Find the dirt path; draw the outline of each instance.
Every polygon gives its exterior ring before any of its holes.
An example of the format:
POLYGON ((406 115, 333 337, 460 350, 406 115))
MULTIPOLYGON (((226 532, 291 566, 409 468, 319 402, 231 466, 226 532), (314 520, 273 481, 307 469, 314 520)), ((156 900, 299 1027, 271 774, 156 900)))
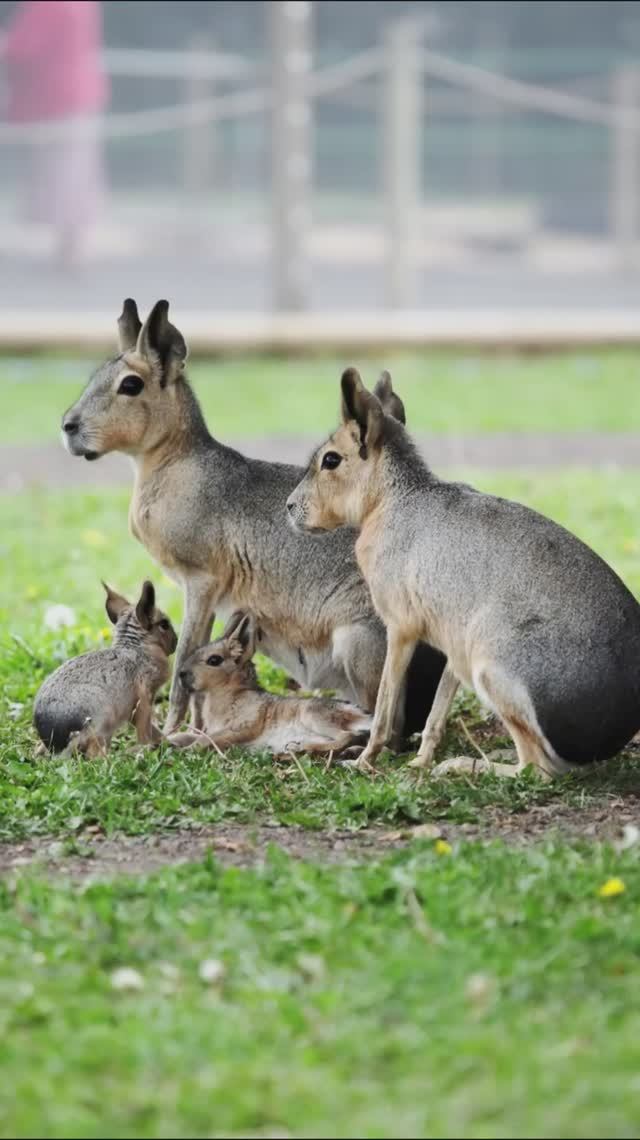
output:
MULTIPOLYGON (((441 472, 453 468, 490 469, 544 469, 575 467, 640 467, 640 434, 581 433, 560 434, 512 434, 461 436, 419 436, 418 441, 433 468, 441 472)), ((18 491, 30 486, 67 487, 128 486, 131 481, 131 466, 124 456, 110 455, 97 462, 89 463, 73 460, 58 443, 49 442, 44 444, 5 446, 0 449, 0 491, 18 491)), ((305 465, 317 439, 291 436, 229 441, 238 449, 255 458, 305 465)))
POLYGON ((615 842, 623 835, 625 827, 640 825, 640 795, 626 794, 624 798, 611 796, 583 809, 557 802, 534 806, 521 813, 509 813, 499 808, 484 808, 480 820, 467 823, 437 822, 400 829, 377 827, 356 832, 340 831, 328 833, 279 826, 224 824, 157 833, 142 837, 114 836, 86 833, 77 839, 77 851, 69 854, 65 841, 46 837, 22 842, 0 844, 0 876, 28 868, 40 868, 53 875, 78 879, 101 879, 123 874, 147 874, 169 865, 202 860, 209 852, 225 866, 256 867, 264 862, 269 846, 275 845, 294 857, 319 863, 372 860, 419 839, 434 840, 440 837, 453 844, 471 841, 489 842, 499 838, 510 844, 527 844, 553 837, 615 842))

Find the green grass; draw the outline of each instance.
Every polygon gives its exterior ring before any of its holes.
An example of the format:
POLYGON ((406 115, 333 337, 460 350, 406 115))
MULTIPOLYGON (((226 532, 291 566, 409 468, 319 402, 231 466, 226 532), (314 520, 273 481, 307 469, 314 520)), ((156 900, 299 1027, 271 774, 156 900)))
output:
MULTIPOLYGON (((637 354, 630 349, 570 355, 518 356, 467 355, 443 352, 393 354, 382 360, 361 361, 363 376, 373 382, 381 366, 389 367, 407 407, 412 430, 439 434, 518 431, 640 431, 640 371, 637 354)), ((189 373, 202 400, 211 431, 222 438, 249 438, 269 434, 305 434, 314 438, 333 427, 339 403, 338 380, 345 361, 329 357, 306 359, 242 359, 193 363, 189 373)), ((62 412, 77 398, 92 370, 92 363, 51 357, 0 359, 3 411, 0 427, 0 443, 30 443, 57 438, 62 412)))
POLYGON ((502 846, 460 848, 440 856, 431 843, 366 866, 313 867, 274 853, 261 871, 222 870, 212 860, 138 880, 84 886, 54 885, 28 876, 0 885, 2 1071, 0 1131, 1 1136, 89 1137, 249 1136, 632 1137, 640 1128, 637 993, 638 989, 640 866, 637 854, 605 848, 542 846, 515 854, 502 846), (114 990, 111 975, 122 967, 138 971, 142 989, 114 990), (225 973, 217 986, 201 981, 200 966, 207 958, 222 962, 225 973), (599 888, 611 877, 620 877, 626 890, 616 898, 600 899, 599 888))
MULTIPOLYGON (((176 827, 194 821, 274 819, 316 828, 439 818, 473 820, 492 802, 516 812, 531 803, 563 798, 573 803, 637 781, 637 765, 631 759, 588 778, 541 788, 536 782, 456 781, 416 786, 399 764, 392 764, 387 779, 374 782, 346 771, 324 773, 310 762, 304 774, 275 767, 268 758, 250 759, 236 752, 223 762, 216 757, 196 758, 164 753, 137 753, 130 735, 120 739, 107 761, 91 765, 79 760, 33 761, 34 736, 30 726, 32 700, 42 679, 64 658, 105 642, 110 635, 103 607, 101 576, 131 597, 147 573, 158 585, 159 602, 179 625, 181 614, 181 596, 126 531, 127 493, 113 490, 97 494, 30 492, 0 499, 1 569, 0 594, 0 837, 6 839, 35 834, 62 834, 96 823, 107 832, 146 833, 160 826, 176 827), (58 632, 45 630, 47 607, 58 602, 73 608, 73 626, 58 632)), ((640 567, 637 522, 640 475, 572 473, 536 476, 483 476, 477 484, 531 502, 577 532, 617 568, 640 596, 640 567)), ((454 754, 469 748, 454 724, 441 754, 454 754)), ((284 676, 264 659, 259 665, 263 681, 278 688, 284 676)), ((476 706, 467 700, 462 704, 471 725, 483 728, 476 706)))
MULTIPOLYGON (((434 842, 417 841, 406 850, 355 865, 320 866, 298 863, 273 850, 262 870, 223 869, 212 859, 149 876, 74 884, 20 869, 0 878, 0 1137, 338 1136, 631 1137, 640 1129, 638 1020, 640 849, 553 841, 512 848, 455 842, 442 855, 434 842), (122 966, 139 972, 141 989, 114 990, 111 975, 122 966), (222 983, 209 986, 198 973, 207 958, 224 963, 222 983), (624 893, 605 900, 597 892, 610 877, 623 880, 624 893)), ((392 758, 378 781, 302 759, 299 767, 236 752, 226 758, 140 751, 125 732, 104 761, 36 759, 30 719, 33 696, 45 675, 69 655, 103 643, 108 636, 100 576, 131 595, 149 572, 159 588, 159 601, 179 624, 181 597, 126 532, 127 493, 103 490, 98 494, 34 491, 0 498, 0 841, 62 839, 62 852, 84 854, 92 833, 141 835, 225 820, 252 826, 272 822, 309 829, 399 828, 425 821, 491 824, 495 810, 515 820, 529 808, 615 811, 615 802, 634 803, 640 786, 640 762, 630 754, 584 776, 543 786, 535 778, 416 781, 392 758), (73 626, 58 632, 45 630, 44 618, 52 602, 75 610, 73 626)), ((530 502, 576 531, 616 567, 640 596, 637 520, 640 474, 574 472, 534 476, 480 476, 476 485, 530 502)), ((486 746, 487 725, 473 699, 458 699, 441 755, 469 750, 459 720, 486 746)), ((282 673, 263 660, 260 674, 271 687, 282 685, 282 673)))

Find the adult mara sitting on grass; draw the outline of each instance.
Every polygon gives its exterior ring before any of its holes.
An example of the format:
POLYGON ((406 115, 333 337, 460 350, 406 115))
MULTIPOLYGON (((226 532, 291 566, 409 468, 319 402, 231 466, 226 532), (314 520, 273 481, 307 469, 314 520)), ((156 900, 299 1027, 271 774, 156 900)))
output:
POLYGON ((562 527, 522 505, 437 478, 421 458, 402 424, 388 416, 375 394, 367 391, 354 368, 342 374, 343 425, 316 452, 305 476, 287 502, 289 518, 299 532, 333 530, 345 524, 360 527, 355 553, 377 609, 387 628, 388 648, 369 744, 357 763, 369 766, 389 738, 406 668, 418 640, 425 639, 448 658, 413 766, 420 768, 431 765, 458 684, 469 686, 500 717, 514 740, 518 766, 459 758, 440 765, 440 772, 486 766, 502 775, 513 775, 532 764, 546 778, 575 765, 607 759, 623 748, 640 726, 640 606, 621 580, 598 555, 562 527))
MULTIPOLYGON (((62 417, 63 438, 70 454, 92 460, 114 450, 131 455, 135 473, 129 519, 132 532, 184 591, 185 608, 174 671, 166 733, 177 730, 189 700, 179 676, 189 655, 208 642, 215 613, 226 618, 237 608, 254 612, 262 630, 261 650, 282 666, 307 689, 326 688, 372 712, 385 658, 386 636, 354 557, 355 532, 346 530, 318 542, 296 536, 286 522, 285 501, 304 473, 300 467, 255 461, 216 441, 210 434, 196 398, 184 375, 188 348, 182 335, 168 320, 168 302, 159 300, 142 326, 134 300, 126 300, 119 321, 120 352, 96 371, 79 400, 62 417)), ((445 663, 442 655, 422 644, 412 653, 403 712, 394 726, 402 736, 423 727, 445 663)), ((401 404, 384 377, 378 390, 388 409, 404 417, 401 404)))

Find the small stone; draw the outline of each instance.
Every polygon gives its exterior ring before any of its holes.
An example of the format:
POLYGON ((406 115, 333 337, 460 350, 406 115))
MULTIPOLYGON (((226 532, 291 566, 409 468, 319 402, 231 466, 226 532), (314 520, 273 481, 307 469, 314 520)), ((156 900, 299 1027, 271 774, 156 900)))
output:
POLYGON ((122 967, 114 971, 111 976, 111 984, 114 989, 119 990, 140 990, 144 988, 144 980, 141 974, 135 969, 126 967, 122 967))

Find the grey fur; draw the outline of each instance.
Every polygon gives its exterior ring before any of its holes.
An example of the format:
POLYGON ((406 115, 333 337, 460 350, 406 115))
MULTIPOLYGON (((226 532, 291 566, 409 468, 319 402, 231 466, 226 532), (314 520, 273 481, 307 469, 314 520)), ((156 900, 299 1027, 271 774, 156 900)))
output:
MULTIPOLYGON (((166 302, 158 302, 139 334, 135 351, 112 359, 98 369, 79 400, 62 418, 66 444, 71 454, 94 458, 111 450, 123 450, 134 458, 136 481, 130 514, 131 530, 184 590, 185 609, 172 688, 168 732, 176 729, 186 711, 187 697, 179 681, 179 673, 189 654, 208 641, 215 613, 225 617, 238 607, 257 613, 263 633, 261 650, 282 666, 307 689, 329 688, 368 711, 373 708, 385 655, 385 630, 375 612, 354 556, 354 532, 345 531, 320 541, 296 535, 287 524, 284 503, 304 472, 298 467, 255 461, 221 444, 210 435, 196 399, 181 371, 187 354, 183 338, 167 320, 166 302), (122 377, 132 372, 144 378, 145 390, 134 400, 117 394, 122 377)), ((443 659, 422 645, 415 655, 410 681, 418 674, 420 685, 409 683, 408 692, 419 699, 417 708, 406 709, 405 729, 412 732, 423 725, 443 667, 443 659)))
MULTIPOLYGON (((521 769, 526 755, 547 775, 615 755, 640 728, 640 606, 619 577, 593 550, 555 522, 520 504, 439 479, 427 468, 402 425, 386 416, 380 429, 379 413, 358 377, 344 375, 345 423, 317 453, 306 475, 288 502, 298 526, 338 525, 342 502, 348 505, 349 520, 363 525, 356 551, 399 662, 415 637, 423 637, 446 655, 449 660, 415 766, 429 764, 458 681, 474 689, 504 720, 516 741, 521 769), (322 456, 328 449, 344 456, 335 471, 322 470, 322 456), (369 426, 378 442, 367 452, 369 426)), ((384 717, 377 707, 372 738, 362 762, 368 764, 385 741, 384 717)))
POLYGON ((151 720, 152 703, 157 691, 169 676, 168 657, 176 649, 177 637, 167 616, 156 608, 153 586, 145 581, 138 604, 134 607, 107 587, 106 611, 115 626, 113 644, 110 648, 89 652, 66 662, 45 680, 36 697, 34 707, 34 725, 45 747, 57 753, 68 748, 93 755, 106 751, 114 732, 134 715, 139 741, 143 743, 158 742, 162 737, 151 720))

